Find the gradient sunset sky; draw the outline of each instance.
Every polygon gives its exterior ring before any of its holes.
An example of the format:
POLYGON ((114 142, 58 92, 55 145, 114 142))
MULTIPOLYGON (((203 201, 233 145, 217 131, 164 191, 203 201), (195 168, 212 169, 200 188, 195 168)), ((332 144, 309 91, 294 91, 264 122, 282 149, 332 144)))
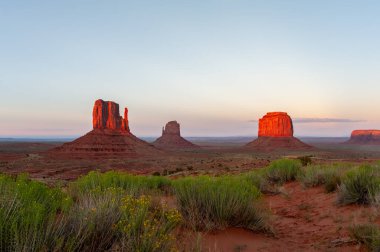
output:
POLYGON ((380 1, 320 0, 316 1, 294 0, 230 1, 217 0, 182 1, 70 0, 61 1, 1 0, 0 8, 0 137, 59 137, 83 135, 92 128, 92 106, 96 99, 112 100, 129 109, 130 128, 136 136, 159 136, 162 125, 171 120, 180 121, 183 136, 257 136, 257 120, 269 111, 286 111, 294 120, 295 136, 348 136, 353 129, 380 129, 380 1))

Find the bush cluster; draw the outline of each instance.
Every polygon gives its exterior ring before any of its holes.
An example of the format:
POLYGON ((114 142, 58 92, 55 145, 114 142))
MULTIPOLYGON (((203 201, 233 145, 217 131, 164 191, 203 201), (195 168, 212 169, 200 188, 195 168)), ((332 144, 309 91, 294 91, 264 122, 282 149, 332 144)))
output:
POLYGON ((380 190, 380 170, 378 166, 365 165, 358 168, 349 171, 343 176, 341 185, 338 191, 338 203, 345 205, 346 204, 358 203, 359 204, 366 204, 377 203, 378 201, 380 190))
POLYGON ((187 225, 194 230, 207 230, 222 229, 228 226, 238 227, 242 227, 253 230, 263 230, 267 228, 267 222, 263 210, 260 206, 259 201, 261 193, 256 187, 246 181, 239 178, 230 176, 218 177, 200 176, 202 177, 190 177, 177 180, 173 182, 178 205, 180 211, 187 225))

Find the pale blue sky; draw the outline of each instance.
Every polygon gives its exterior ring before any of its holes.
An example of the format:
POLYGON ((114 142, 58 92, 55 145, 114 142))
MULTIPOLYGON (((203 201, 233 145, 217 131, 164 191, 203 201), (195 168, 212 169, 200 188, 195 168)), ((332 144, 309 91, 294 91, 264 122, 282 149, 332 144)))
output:
POLYGON ((380 128, 380 1, 323 0, 313 1, 298 0, 226 1, 134 1, 94 0, 36 1, 0 0, 0 136, 79 136, 91 129, 92 104, 97 99, 112 100, 129 108, 131 129, 137 136, 156 136, 160 134, 162 125, 171 120, 179 120, 184 136, 232 136, 257 134, 257 119, 269 111, 286 111, 294 118, 316 118, 349 119, 354 122, 331 120, 314 120, 295 122, 296 136, 346 136, 355 128, 380 128))

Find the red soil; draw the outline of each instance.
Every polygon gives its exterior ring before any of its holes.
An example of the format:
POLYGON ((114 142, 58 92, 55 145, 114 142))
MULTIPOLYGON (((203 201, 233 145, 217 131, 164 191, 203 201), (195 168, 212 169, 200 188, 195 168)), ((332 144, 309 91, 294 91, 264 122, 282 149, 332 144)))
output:
POLYGON ((311 150, 314 148, 313 147, 304 143, 298 139, 294 137, 258 137, 257 139, 251 142, 246 145, 246 148, 254 150, 268 152, 266 151, 279 150, 311 150))
POLYGON ((242 251, 246 252, 255 251, 367 251, 364 247, 357 244, 350 238, 348 228, 351 224, 373 222, 380 223, 377 210, 367 207, 353 205, 349 206, 337 206, 335 202, 336 200, 336 193, 327 194, 322 187, 305 189, 298 183, 294 182, 285 185, 283 189, 284 193, 282 194, 270 196, 264 196, 264 200, 273 215, 272 225, 275 233, 274 237, 268 236, 239 228, 229 228, 225 230, 214 233, 205 234, 203 237, 203 251, 242 251))

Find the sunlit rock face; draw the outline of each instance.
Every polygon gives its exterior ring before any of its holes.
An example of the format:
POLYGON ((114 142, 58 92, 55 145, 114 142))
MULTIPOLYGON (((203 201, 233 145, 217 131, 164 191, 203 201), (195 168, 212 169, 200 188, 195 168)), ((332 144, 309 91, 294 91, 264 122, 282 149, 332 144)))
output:
POLYGON ((153 142, 153 145, 159 148, 164 149, 184 149, 199 148, 198 146, 181 137, 180 130, 180 124, 176 121, 169 121, 162 130, 162 136, 153 142))
POLYGON ((126 157, 138 157, 148 155, 154 155, 162 153, 153 146, 135 136, 130 132, 128 118, 128 109, 125 108, 124 113, 124 117, 120 116, 119 111, 119 105, 112 101, 104 101, 100 99, 95 101, 93 108, 92 120, 93 124, 93 129, 82 137, 51 150, 54 155, 63 154, 67 154, 71 156, 77 156, 84 157, 88 156, 93 157, 105 157, 109 156, 126 157))
POLYGON ((255 150, 260 151, 270 151, 279 149, 286 150, 306 150, 314 148, 293 137, 293 125, 291 117, 287 113, 283 112, 269 112, 259 120, 258 134, 258 138, 251 142, 246 145, 246 148, 255 150))
POLYGON ((259 120, 259 129, 258 136, 261 137, 292 137, 293 135, 293 125, 292 120, 288 114, 284 112, 269 112, 259 120))
POLYGON ((119 111, 119 105, 112 101, 104 101, 100 99, 95 102, 93 109, 93 129, 107 129, 111 130, 120 131, 130 132, 129 128, 128 117, 128 110, 129 109, 125 108, 124 113, 124 118, 120 116, 119 111))
POLYGON ((354 130, 351 134, 350 141, 349 139, 348 143, 357 144, 380 144, 380 130, 376 130, 372 129, 373 130, 354 130))

